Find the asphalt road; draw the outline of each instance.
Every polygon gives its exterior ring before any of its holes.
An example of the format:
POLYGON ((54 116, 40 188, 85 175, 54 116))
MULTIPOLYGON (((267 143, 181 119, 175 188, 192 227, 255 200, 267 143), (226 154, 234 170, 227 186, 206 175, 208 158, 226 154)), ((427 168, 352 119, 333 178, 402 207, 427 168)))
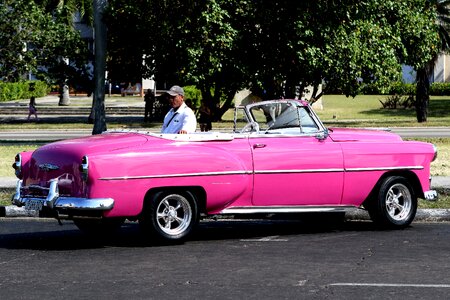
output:
POLYGON ((321 228, 297 220, 289 221, 245 221, 223 220, 202 222, 196 233, 189 241, 179 245, 162 245, 146 241, 145 237, 140 235, 136 224, 128 222, 116 236, 101 239, 88 237, 79 232, 71 223, 66 222, 60 227, 55 220, 2 219, 0 223, 0 298, 8 299, 225 299, 447 299, 450 292, 450 223, 413 223, 413 227, 397 231, 377 231, 371 222, 348 222, 344 224, 321 228))
POLYGON ((392 128, 391 131, 403 137, 415 138, 426 137, 450 137, 450 128, 448 127, 437 127, 409 128, 402 128, 396 127, 398 128, 392 128))

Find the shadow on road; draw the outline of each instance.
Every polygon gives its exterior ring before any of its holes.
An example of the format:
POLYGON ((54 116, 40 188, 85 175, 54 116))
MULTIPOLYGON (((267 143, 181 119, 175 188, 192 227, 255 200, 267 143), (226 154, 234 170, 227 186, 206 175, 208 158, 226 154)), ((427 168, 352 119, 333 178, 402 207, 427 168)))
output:
MULTIPOLYGON (((70 222, 65 222, 63 226, 59 226, 56 222, 26 221, 26 227, 17 232, 15 223, 24 221, 15 220, 2 223, 0 233, 0 248, 11 249, 26 249, 46 251, 60 251, 84 249, 93 249, 109 247, 155 247, 168 246, 168 244, 160 243, 143 234, 139 229, 138 223, 126 222, 119 231, 108 236, 90 236, 81 232, 70 222), (11 228, 3 230, 7 224, 11 228)), ((281 220, 272 219, 268 220, 210 220, 202 221, 195 231, 185 243, 215 241, 259 239, 273 236, 282 237, 293 235, 330 234, 339 232, 366 231, 379 231, 372 222, 362 221, 348 221, 339 223, 333 222, 329 223, 322 220, 281 220)))

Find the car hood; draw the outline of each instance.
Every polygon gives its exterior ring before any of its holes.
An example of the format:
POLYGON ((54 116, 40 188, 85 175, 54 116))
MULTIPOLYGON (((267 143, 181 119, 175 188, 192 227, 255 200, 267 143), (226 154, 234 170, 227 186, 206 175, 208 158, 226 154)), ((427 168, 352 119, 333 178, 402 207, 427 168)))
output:
POLYGON ((60 141, 48 144, 41 147, 36 151, 39 152, 43 151, 47 153, 62 151, 82 154, 103 152, 110 152, 128 148, 140 146, 146 143, 148 139, 145 135, 136 133, 105 133, 102 134, 65 140, 60 141))
POLYGON ((365 129, 343 128, 330 128, 329 131, 330 137, 333 141, 338 142, 351 142, 358 141, 365 142, 378 141, 382 142, 391 141, 400 141, 402 140, 400 136, 396 134, 387 131, 372 129, 365 129))

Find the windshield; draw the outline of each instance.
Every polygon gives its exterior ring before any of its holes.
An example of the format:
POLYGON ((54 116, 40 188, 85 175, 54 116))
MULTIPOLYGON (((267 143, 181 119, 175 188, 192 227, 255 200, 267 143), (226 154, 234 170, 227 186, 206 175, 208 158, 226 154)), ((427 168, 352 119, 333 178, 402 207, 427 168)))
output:
POLYGON ((249 112, 253 121, 257 123, 260 131, 268 133, 287 133, 291 134, 308 133, 314 133, 319 131, 319 127, 316 123, 309 109, 309 107, 296 105, 296 102, 278 102, 272 101, 270 102, 250 106, 249 112))

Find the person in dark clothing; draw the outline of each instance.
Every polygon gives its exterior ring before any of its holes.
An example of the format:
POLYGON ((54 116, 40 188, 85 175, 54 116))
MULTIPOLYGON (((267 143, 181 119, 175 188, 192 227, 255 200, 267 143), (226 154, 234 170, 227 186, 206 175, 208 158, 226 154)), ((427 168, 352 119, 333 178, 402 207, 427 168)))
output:
POLYGON ((38 120, 36 105, 35 98, 33 95, 30 99, 29 106, 29 110, 28 119, 26 120, 30 121, 30 116, 34 114, 36 120, 38 120))
POLYGON ((198 116, 199 114, 198 122, 200 125, 200 129, 203 133, 204 132, 212 130, 211 115, 211 111, 206 104, 202 102, 201 106, 199 109, 198 116))
POLYGON ((148 88, 144 97, 145 104, 145 108, 144 121, 151 121, 153 117, 153 105, 155 101, 155 95, 153 90, 148 88))

